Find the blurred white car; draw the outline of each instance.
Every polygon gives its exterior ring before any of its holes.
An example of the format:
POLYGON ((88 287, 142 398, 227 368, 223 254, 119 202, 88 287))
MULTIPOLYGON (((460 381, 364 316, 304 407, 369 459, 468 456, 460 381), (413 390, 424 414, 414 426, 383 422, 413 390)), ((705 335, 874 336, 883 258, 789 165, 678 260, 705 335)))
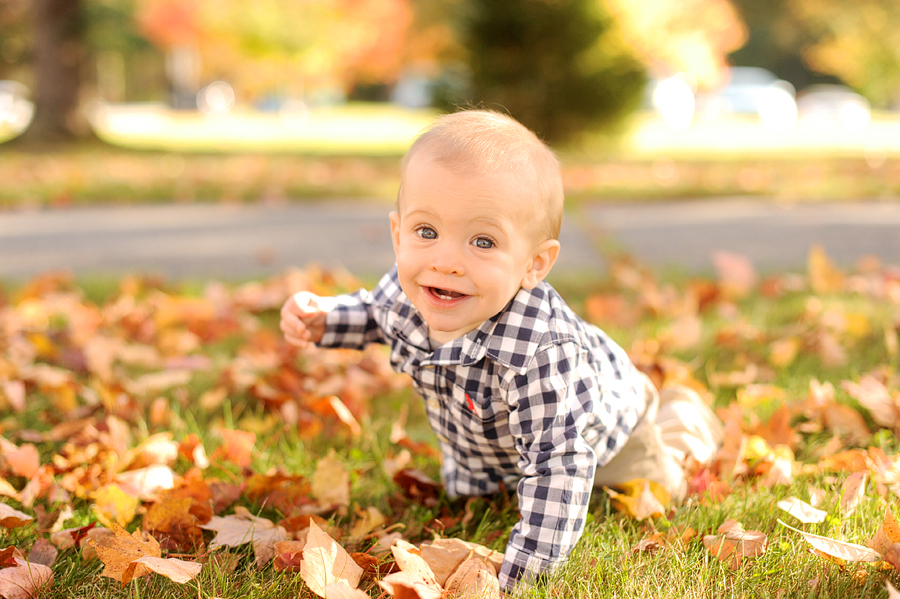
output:
POLYGON ((794 87, 788 82, 780 79, 768 70, 756 67, 730 67, 728 71, 725 85, 715 90, 697 93, 696 100, 698 117, 711 120, 730 115, 745 115, 757 118, 765 124, 774 128, 786 128, 791 126, 797 121, 797 110, 794 87))
POLYGON ((831 84, 822 84, 808 87, 798 94, 797 99, 798 119, 802 122, 821 124, 839 124, 853 131, 863 131, 869 126, 871 119, 871 107, 869 102, 862 96, 844 85, 831 84))
POLYGON ((9 129, 14 133, 18 133, 24 130, 30 122, 33 114, 33 104, 29 101, 30 91, 25 85, 17 81, 3 80, 0 83, 0 130, 9 129))

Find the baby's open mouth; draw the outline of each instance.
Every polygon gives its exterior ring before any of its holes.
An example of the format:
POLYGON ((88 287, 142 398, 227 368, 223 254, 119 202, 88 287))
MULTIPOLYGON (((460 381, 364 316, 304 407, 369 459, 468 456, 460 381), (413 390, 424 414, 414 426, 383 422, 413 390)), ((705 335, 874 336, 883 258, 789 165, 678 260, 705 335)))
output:
POLYGON ((461 293, 450 290, 442 289, 433 287, 429 287, 429 292, 436 297, 442 300, 452 300, 461 298, 467 296, 461 293))

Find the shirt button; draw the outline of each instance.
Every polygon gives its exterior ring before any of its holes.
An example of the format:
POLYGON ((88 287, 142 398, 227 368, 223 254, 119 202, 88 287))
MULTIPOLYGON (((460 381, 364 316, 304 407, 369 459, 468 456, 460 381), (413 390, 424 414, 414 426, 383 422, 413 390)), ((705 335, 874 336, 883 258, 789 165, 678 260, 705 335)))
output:
POLYGON ((439 409, 440 407, 440 403, 437 399, 432 397, 427 400, 426 404, 428 408, 435 411, 439 409))

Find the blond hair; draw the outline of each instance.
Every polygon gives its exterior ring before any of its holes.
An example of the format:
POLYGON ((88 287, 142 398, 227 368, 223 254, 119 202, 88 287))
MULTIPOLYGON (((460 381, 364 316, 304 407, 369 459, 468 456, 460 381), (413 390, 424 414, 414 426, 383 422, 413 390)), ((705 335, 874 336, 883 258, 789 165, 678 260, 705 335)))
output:
POLYGON ((509 116, 486 110, 466 110, 441 116, 416 138, 401 163, 401 175, 405 173, 412 157, 423 152, 430 158, 453 170, 486 174, 501 172, 508 173, 523 190, 522 195, 534 199, 531 205, 521 207, 538 242, 558 238, 563 212, 564 196, 559 164, 554 152, 531 131, 509 116))

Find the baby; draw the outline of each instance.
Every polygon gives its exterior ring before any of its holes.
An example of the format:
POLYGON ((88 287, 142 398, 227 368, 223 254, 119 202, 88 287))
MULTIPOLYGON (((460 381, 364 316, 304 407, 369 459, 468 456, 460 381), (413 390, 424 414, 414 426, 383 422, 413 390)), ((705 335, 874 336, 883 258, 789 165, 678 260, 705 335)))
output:
POLYGON ((504 487, 517 489, 520 519, 511 530, 499 579, 502 588, 510 589, 520 578, 540 575, 565 560, 583 532, 592 489, 641 477, 657 481, 678 497, 685 489, 682 459, 689 454, 702 461, 711 457, 721 438, 721 426, 701 399, 685 387, 667 391, 668 420, 659 425, 660 397, 653 385, 605 333, 580 319, 545 280, 560 252, 558 237, 563 211, 563 185, 555 154, 530 131, 509 117, 489 111, 471 110, 442 116, 414 142, 401 164, 401 181, 396 210, 389 215, 396 264, 372 290, 327 299, 303 291, 286 301, 281 312, 281 328, 287 340, 297 346, 360 348, 372 342, 390 345, 392 367, 411 376, 424 403, 443 455, 441 473, 449 496, 489 495, 504 487))

